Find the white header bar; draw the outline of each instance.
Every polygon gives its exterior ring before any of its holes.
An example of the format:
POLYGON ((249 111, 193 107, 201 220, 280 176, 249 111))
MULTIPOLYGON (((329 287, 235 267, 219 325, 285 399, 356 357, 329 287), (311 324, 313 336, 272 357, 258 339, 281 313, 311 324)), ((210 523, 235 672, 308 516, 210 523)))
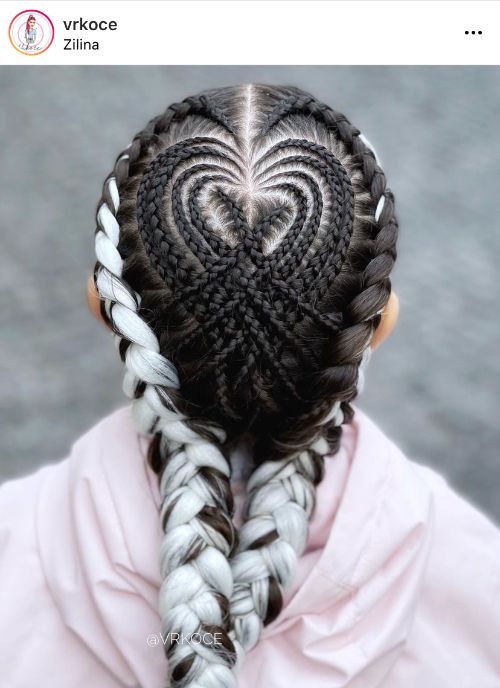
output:
POLYGON ((215 64, 224 65, 247 64, 338 64, 500 64, 500 3, 496 1, 456 0, 264 0, 119 0, 28 0, 24 2, 1 0, 0 64, 88 65, 215 64), (53 42, 49 45, 51 24, 54 32, 53 42), (29 13, 34 16, 27 32, 29 13))

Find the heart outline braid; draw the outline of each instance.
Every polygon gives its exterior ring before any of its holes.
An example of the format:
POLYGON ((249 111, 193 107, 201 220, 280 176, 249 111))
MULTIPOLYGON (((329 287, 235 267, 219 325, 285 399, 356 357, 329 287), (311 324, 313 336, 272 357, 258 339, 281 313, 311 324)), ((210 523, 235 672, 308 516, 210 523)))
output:
POLYGON ((95 282, 103 300, 102 313, 113 329, 126 369, 124 390, 131 399, 139 428, 151 436, 149 460, 158 477, 162 499, 161 614, 164 629, 197 628, 202 608, 209 611, 202 628, 219 629, 223 636, 222 648, 179 646, 167 649, 170 686, 232 686, 246 652, 257 643, 263 628, 280 614, 283 596, 307 540, 308 524, 315 505, 315 488, 322 478, 325 458, 338 452, 343 425, 354 417, 351 404, 361 386, 372 337, 390 293, 389 275, 396 257, 397 226, 393 198, 371 145, 345 117, 295 88, 251 85, 216 89, 171 106, 136 136, 106 182, 98 212, 99 251, 95 282), (229 451, 244 436, 251 440, 252 467, 242 526, 238 535, 232 521, 229 451))

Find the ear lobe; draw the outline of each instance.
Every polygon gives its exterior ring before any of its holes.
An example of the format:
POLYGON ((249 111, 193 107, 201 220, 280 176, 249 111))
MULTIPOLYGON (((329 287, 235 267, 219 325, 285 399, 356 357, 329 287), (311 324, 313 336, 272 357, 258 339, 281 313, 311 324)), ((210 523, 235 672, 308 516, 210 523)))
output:
POLYGON ((398 321, 400 307, 398 295, 392 290, 389 299, 383 311, 380 322, 374 334, 372 341, 370 345, 372 350, 379 346, 393 331, 398 321))
POLYGON ((88 279, 87 284, 87 300, 89 309, 93 316, 101 323, 107 326, 101 314, 101 299, 96 289, 93 275, 91 274, 88 279))

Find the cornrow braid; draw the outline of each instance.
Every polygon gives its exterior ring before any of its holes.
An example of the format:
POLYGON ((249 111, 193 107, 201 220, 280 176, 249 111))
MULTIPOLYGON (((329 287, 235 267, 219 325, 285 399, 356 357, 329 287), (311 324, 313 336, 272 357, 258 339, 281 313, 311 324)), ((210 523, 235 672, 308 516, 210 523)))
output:
POLYGON ((257 643, 263 628, 277 616, 305 543, 326 456, 338 451, 342 425, 353 418, 351 403, 360 388, 372 336, 390 292, 389 274, 396 256, 397 227, 392 194, 386 187, 385 176, 369 142, 341 115, 298 89, 253 85, 213 90, 171 106, 136 136, 106 182, 98 211, 96 285, 103 299, 103 314, 114 331, 126 371, 124 389, 132 401, 139 429, 151 435, 150 462, 160 481, 162 527, 160 612, 164 632, 220 632, 221 643, 167 646, 171 686, 234 686, 235 673, 245 654, 257 643), (229 449, 247 433, 252 437, 253 472, 250 477, 242 527, 238 535, 232 521, 229 449))

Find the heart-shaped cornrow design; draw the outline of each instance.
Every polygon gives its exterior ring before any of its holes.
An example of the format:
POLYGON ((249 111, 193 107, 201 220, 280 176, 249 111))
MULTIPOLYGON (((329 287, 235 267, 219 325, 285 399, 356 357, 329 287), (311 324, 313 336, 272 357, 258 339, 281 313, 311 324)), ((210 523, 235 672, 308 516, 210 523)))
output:
POLYGON ((152 160, 145 171, 138 193, 137 215, 140 234, 151 262, 169 287, 192 286, 192 279, 210 280, 210 273, 220 280, 222 272, 244 286, 250 278, 263 287, 275 277, 287 282, 292 275, 312 287, 311 280, 327 274, 330 285, 344 262, 353 227, 353 194, 350 180, 345 170, 333 154, 320 145, 303 139, 286 139, 270 147, 255 160, 251 171, 245 170, 240 154, 215 138, 197 137, 175 144, 152 160), (179 277, 177 262, 180 244, 191 268, 179 277), (258 204, 271 206, 270 210, 255 217, 258 204), (324 235, 313 252, 312 247, 321 227, 324 235), (252 200, 244 192, 252 176, 252 200), (224 237, 218 232, 217 219, 224 224, 224 237))
MULTIPOLYGON (((212 340, 215 348, 226 349, 237 343, 240 353, 247 359, 264 356, 282 384, 297 401, 301 397, 278 356, 283 346, 292 339, 295 326, 305 318, 310 318, 320 329, 335 333, 341 320, 335 313, 323 314, 310 306, 310 291, 320 297, 329 289, 344 262, 353 227, 353 194, 350 179, 338 159, 322 145, 303 139, 288 138, 263 145, 261 138, 253 142, 253 152, 246 151, 233 133, 226 142, 210 137, 188 138, 169 147, 149 162, 139 187, 137 207, 138 227, 146 253, 157 272, 212 340)), ((228 414, 235 415, 234 410, 225 409, 228 414)), ((245 378, 241 374, 235 386, 245 378)))

